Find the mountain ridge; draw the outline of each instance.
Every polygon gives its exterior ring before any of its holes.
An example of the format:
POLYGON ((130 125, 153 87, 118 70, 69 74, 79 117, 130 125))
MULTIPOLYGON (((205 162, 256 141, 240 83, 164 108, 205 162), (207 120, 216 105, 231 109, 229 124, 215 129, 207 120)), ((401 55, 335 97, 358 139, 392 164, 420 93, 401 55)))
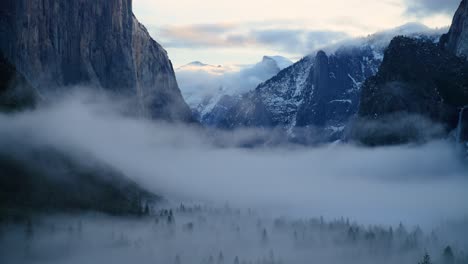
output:
POLYGON ((314 55, 309 55, 282 71, 270 79, 262 83, 253 91, 238 97, 225 97, 218 105, 213 108, 213 118, 201 122, 209 125, 224 129, 233 129, 241 127, 261 127, 268 128, 279 127, 286 130, 292 140, 300 140, 299 138, 310 134, 322 141, 331 141, 342 138, 348 123, 357 112, 360 98, 360 88, 366 79, 376 74, 384 55, 384 51, 395 34, 406 33, 419 38, 427 38, 434 42, 438 41, 440 35, 439 31, 433 30, 423 33, 419 32, 428 28, 424 26, 411 24, 402 26, 395 29, 377 33, 364 38, 360 38, 320 50, 314 55), (324 72, 319 74, 318 65, 323 65, 324 72))

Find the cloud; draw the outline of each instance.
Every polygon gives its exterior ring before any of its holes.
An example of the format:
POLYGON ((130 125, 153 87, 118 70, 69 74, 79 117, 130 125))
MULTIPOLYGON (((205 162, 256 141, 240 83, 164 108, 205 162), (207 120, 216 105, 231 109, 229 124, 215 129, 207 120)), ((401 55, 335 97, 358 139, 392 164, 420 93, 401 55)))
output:
POLYGON ((268 46, 270 45, 284 51, 294 51, 298 53, 306 54, 321 47, 332 44, 349 37, 350 36, 343 32, 327 31, 316 31, 279 29, 281 30, 269 30, 257 31, 252 34, 257 43, 263 45, 268 46))
POLYGON ((461 1, 459 0, 404 0, 407 7, 406 12, 407 14, 412 15, 419 17, 427 17, 438 14, 442 14, 453 15, 456 9, 459 5, 461 1))
POLYGON ((320 30, 310 30, 278 27, 273 29, 257 25, 241 24, 212 24, 210 25, 199 25, 169 26, 159 29, 160 40, 165 47, 172 48, 232 48, 261 47, 280 52, 296 53, 304 55, 320 47, 335 43, 350 36, 344 32, 320 30))
POLYGON ((170 26, 160 29, 160 34, 163 39, 161 40, 166 47, 191 47, 195 48, 202 47, 225 46, 230 43, 223 37, 226 32, 230 32, 233 28, 232 26, 219 24, 212 24, 210 25, 198 25, 176 26, 170 26))

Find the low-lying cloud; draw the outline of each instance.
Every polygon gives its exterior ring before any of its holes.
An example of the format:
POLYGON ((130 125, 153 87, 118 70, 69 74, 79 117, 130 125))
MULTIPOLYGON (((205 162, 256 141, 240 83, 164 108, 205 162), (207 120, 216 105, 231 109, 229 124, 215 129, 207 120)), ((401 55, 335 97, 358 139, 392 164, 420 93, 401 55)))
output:
POLYGON ((341 145, 306 148, 289 145, 251 149, 238 147, 256 137, 268 137, 268 131, 247 130, 234 132, 209 132, 203 129, 184 125, 159 123, 122 116, 111 109, 119 109, 95 95, 68 97, 62 101, 34 111, 0 116, 0 143, 2 151, 7 151, 4 147, 14 142, 17 148, 27 148, 33 146, 49 146, 66 153, 84 153, 111 166, 142 185, 172 201, 188 200, 221 203, 228 202, 236 206, 267 209, 277 214, 336 217, 347 216, 365 223, 384 223, 395 224, 400 221, 431 226, 444 220, 464 217, 468 211, 467 170, 450 144, 446 142, 436 142, 416 147, 406 146, 370 149, 341 145), (225 143, 222 148, 214 142, 219 139, 225 143))

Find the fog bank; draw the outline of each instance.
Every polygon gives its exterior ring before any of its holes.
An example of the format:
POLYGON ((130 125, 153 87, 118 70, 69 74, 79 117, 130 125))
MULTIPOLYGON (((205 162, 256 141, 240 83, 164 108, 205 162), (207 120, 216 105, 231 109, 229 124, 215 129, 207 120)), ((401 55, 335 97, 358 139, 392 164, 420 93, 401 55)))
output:
POLYGON ((0 148, 14 155, 16 149, 42 147, 52 147, 85 162, 89 159, 104 162, 151 191, 163 196, 170 201, 189 201, 221 204, 228 203, 236 207, 261 209, 276 215, 340 217, 344 216, 364 223, 397 224, 401 221, 413 225, 435 226, 442 221, 463 218, 468 214, 468 172, 449 142, 434 142, 421 146, 407 146, 367 149, 349 145, 332 145, 315 148, 307 148, 289 145, 271 147, 245 148, 237 147, 254 138, 270 136, 267 131, 244 130, 230 133, 207 131, 200 128, 177 124, 158 123, 122 115, 119 111, 119 103, 94 94, 75 94, 34 111, 0 115, 0 148), (226 142, 222 148, 216 143, 218 139, 226 142))

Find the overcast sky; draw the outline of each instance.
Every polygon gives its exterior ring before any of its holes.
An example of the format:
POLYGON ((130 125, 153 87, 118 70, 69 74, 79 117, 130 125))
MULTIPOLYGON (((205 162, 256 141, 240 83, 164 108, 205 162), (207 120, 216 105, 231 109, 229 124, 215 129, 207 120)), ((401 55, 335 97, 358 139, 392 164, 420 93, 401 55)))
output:
POLYGON ((171 59, 176 67, 197 60, 212 64, 248 64, 260 61, 263 55, 282 55, 292 59, 296 59, 319 47, 353 36, 362 36, 410 22, 420 22, 432 27, 441 27, 449 25, 460 0, 291 0, 286 1, 258 0, 179 0, 175 1, 161 0, 134 0, 134 12, 140 21, 147 26, 152 36, 168 50, 171 59))

